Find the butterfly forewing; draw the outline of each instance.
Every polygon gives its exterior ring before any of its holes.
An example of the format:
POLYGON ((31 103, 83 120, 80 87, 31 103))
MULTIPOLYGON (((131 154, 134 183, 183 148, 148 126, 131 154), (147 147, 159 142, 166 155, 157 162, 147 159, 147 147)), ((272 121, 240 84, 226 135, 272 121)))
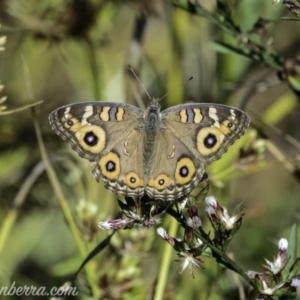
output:
POLYGON ((242 111, 236 108, 223 105, 213 104, 202 104, 188 104, 176 106, 162 112, 162 122, 170 132, 184 142, 184 143, 200 162, 201 160, 205 165, 220 158, 224 152, 226 152, 229 146, 233 144, 240 136, 244 134, 250 123, 249 117, 242 111))

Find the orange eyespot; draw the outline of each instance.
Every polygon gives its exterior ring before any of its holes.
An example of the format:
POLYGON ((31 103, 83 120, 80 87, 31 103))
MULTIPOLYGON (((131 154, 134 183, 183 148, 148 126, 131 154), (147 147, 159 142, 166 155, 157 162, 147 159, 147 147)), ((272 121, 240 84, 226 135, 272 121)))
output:
POLYGON ((120 167, 120 160, 117 154, 111 152, 101 158, 100 159, 98 162, 98 166, 100 167, 101 172, 103 175, 104 176, 111 180, 117 179, 119 176, 121 170, 120 167))
POLYGON ((190 181, 191 179, 194 175, 196 171, 195 165, 194 165, 193 161, 189 158, 181 158, 177 163, 176 169, 175 172, 175 179, 176 183, 183 185, 190 181))

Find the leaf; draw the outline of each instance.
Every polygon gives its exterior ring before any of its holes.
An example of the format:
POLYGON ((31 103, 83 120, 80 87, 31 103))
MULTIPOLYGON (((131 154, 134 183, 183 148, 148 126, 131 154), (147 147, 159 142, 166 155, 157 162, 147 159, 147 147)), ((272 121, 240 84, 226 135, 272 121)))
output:
POLYGON ((300 273, 300 257, 298 258, 297 258, 295 262, 292 265, 290 269, 288 277, 291 278, 295 276, 295 275, 299 275, 300 273))
POLYGON ((285 118, 288 114, 295 110, 298 104, 298 99, 295 95, 294 93, 288 92, 290 93, 286 93, 279 97, 277 99, 263 114, 262 118, 263 122, 269 125, 272 125, 278 123, 281 119, 285 118))
POLYGON ((296 264, 297 266, 299 263, 299 266, 296 267, 299 268, 300 266, 300 263, 299 259, 297 259, 297 246, 298 242, 297 233, 297 226, 294 224, 292 227, 288 243, 288 253, 289 261, 287 265, 287 268, 295 268, 295 266, 293 266, 294 262, 298 261, 296 264))
POLYGON ((241 211, 243 209, 241 208, 243 204, 243 201, 236 205, 235 209, 234 207, 234 210, 232 214, 235 215, 241 211))

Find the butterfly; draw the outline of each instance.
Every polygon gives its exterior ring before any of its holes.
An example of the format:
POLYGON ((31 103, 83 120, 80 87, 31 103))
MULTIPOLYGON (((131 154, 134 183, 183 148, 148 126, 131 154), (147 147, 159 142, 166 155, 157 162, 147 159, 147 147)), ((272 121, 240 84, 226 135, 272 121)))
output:
POLYGON ((98 182, 102 178, 107 188, 116 194, 132 197, 141 197, 146 194, 152 199, 163 200, 176 200, 189 194, 200 182, 205 172, 206 165, 220 158, 225 151, 244 133, 249 125, 250 120, 246 113, 236 108, 218 104, 205 103, 185 104, 171 107, 161 112, 158 99, 152 99, 145 112, 134 105, 110 102, 87 102, 68 105, 58 108, 49 115, 49 120, 54 132, 71 145, 74 150, 82 157, 88 159, 94 166, 92 173, 98 182))

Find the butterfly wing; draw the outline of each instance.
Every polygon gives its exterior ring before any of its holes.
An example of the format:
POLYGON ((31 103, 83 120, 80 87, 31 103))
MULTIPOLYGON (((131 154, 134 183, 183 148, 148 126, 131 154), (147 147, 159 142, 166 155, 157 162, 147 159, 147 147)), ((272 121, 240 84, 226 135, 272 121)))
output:
POLYGON ((158 199, 166 199, 168 200, 177 199, 188 194, 194 188, 198 185, 205 171, 205 166, 215 160, 219 159, 222 155, 246 130, 250 121, 248 116, 242 111, 238 109, 222 105, 214 104, 204 104, 188 104, 172 107, 163 111, 161 118, 161 127, 155 145, 156 149, 149 175, 148 183, 146 189, 147 193, 158 199))
POLYGON ((92 172, 98 182, 102 176, 107 188, 118 194, 129 196, 138 197, 144 194, 143 171, 143 144, 144 132, 142 124, 143 120, 143 111, 134 106, 126 104, 108 102, 88 102, 64 106, 52 112, 48 118, 54 132, 71 145, 74 150, 82 157, 87 159, 92 162, 95 166, 92 172))

